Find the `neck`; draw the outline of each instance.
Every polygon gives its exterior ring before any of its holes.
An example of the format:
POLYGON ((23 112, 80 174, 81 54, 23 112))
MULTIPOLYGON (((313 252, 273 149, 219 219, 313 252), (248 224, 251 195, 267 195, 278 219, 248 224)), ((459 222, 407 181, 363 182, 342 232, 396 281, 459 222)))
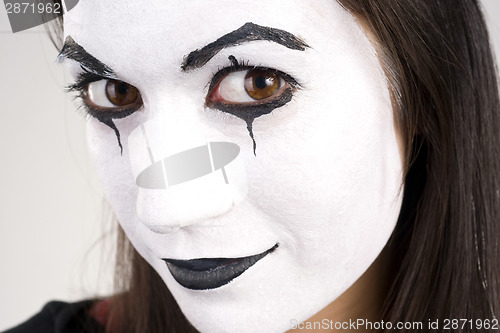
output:
POLYGON ((319 312, 304 322, 304 329, 294 329, 287 332, 292 333, 304 332, 308 322, 313 328, 315 323, 327 323, 328 329, 324 329, 325 326, 320 326, 323 332, 343 332, 350 331, 350 327, 335 329, 335 323, 345 323, 355 322, 361 320, 372 322, 380 322, 380 315, 385 297, 388 290, 389 265, 386 251, 383 251, 377 259, 361 277, 346 291, 339 297, 319 312))

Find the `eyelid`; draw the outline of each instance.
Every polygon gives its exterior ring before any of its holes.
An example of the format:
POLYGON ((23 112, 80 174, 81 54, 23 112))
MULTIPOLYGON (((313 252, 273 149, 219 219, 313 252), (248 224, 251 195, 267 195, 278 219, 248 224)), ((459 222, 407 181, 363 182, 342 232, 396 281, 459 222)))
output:
POLYGON ((303 87, 293 77, 277 69, 260 66, 250 66, 248 61, 245 66, 243 61, 238 62, 233 55, 228 57, 231 62, 231 65, 221 69, 214 75, 210 83, 209 88, 205 102, 205 107, 216 109, 220 111, 234 115, 245 120, 252 118, 260 117, 261 115, 270 113, 275 109, 279 108, 291 101, 295 91, 303 87), (220 83, 228 76, 232 73, 242 71, 249 71, 256 70, 268 71, 275 74, 284 83, 274 95, 261 100, 254 100, 251 102, 230 102, 232 101, 223 102, 215 100, 213 96, 219 88, 220 83))
POLYGON ((116 80, 116 78, 112 78, 104 77, 100 75, 88 71, 84 68, 82 67, 83 71, 77 75, 77 78, 75 83, 68 86, 66 88, 67 91, 72 92, 77 91, 75 92, 80 92, 90 83, 95 82, 101 80, 116 80))
POLYGON ((78 75, 76 82, 66 87, 67 92, 77 92, 78 96, 75 98, 80 98, 83 104, 82 107, 87 114, 100 120, 122 119, 143 108, 142 95, 138 89, 139 94, 137 102, 131 105, 140 105, 137 107, 125 107, 115 106, 102 108, 89 101, 87 97, 88 91, 87 89, 89 84, 99 81, 109 81, 109 80, 125 82, 115 78, 108 78, 88 71, 81 67, 85 71, 78 75))
POLYGON ((300 88, 301 86, 293 77, 279 70, 263 66, 250 66, 247 61, 247 65, 242 65, 238 63, 225 67, 221 69, 215 74, 213 76, 209 85, 209 94, 214 90, 219 82, 225 77, 231 73, 239 71, 258 69, 275 73, 279 77, 283 79, 284 81, 292 86, 292 88, 300 88))

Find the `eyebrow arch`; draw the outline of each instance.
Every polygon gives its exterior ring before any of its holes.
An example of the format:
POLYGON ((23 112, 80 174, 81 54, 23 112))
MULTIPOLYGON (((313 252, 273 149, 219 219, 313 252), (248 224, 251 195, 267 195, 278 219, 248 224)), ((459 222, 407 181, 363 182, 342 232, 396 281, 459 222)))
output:
POLYGON ((116 78, 116 75, 112 69, 100 61, 85 50, 82 46, 75 42, 71 36, 67 36, 64 43, 63 47, 61 51, 57 57, 57 61, 61 62, 65 59, 71 59, 76 61, 80 63, 83 69, 91 72, 98 75, 109 78, 116 78))
POLYGON ((187 71, 204 66, 209 61, 220 51, 227 47, 239 45, 246 42, 261 40, 266 40, 274 42, 293 50, 298 50, 303 51, 309 47, 306 43, 299 38, 288 32, 283 30, 262 26, 248 22, 236 30, 225 35, 213 42, 200 49, 191 52, 185 57, 181 66, 183 71, 187 71))

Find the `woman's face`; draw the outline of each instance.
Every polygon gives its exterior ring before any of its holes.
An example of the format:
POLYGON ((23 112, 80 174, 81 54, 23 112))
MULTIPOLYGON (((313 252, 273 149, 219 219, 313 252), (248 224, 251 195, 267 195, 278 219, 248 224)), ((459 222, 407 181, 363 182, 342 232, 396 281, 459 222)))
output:
POLYGON ((61 55, 74 75, 93 116, 88 123, 89 146, 107 196, 121 224, 134 246, 161 276, 189 320, 202 332, 271 332, 288 330, 291 320, 303 321, 331 303, 358 279, 383 249, 396 223, 401 203, 402 164, 387 82, 372 44, 356 20, 334 1, 281 0, 263 3, 239 0, 113 1, 85 0, 65 16, 66 47, 61 55), (129 85, 106 79, 122 80, 129 85))

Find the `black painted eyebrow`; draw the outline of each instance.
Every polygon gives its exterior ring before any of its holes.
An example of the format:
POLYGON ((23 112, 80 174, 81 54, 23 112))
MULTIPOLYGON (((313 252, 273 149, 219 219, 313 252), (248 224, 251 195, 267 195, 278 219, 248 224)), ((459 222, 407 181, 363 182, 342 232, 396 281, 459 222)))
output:
POLYGON ((63 47, 57 58, 58 61, 61 61, 66 58, 74 60, 80 63, 84 68, 84 69, 101 76, 109 78, 116 78, 116 75, 112 69, 93 56, 85 50, 82 46, 75 42, 71 36, 67 36, 64 43, 63 47))
POLYGON ((226 47, 235 46, 247 42, 259 40, 266 40, 278 43, 290 49, 303 51, 309 47, 303 40, 286 31, 274 28, 260 26, 254 23, 248 22, 238 29, 223 36, 202 48, 191 52, 185 57, 181 67, 183 71, 186 71, 202 67, 220 51, 226 47))

